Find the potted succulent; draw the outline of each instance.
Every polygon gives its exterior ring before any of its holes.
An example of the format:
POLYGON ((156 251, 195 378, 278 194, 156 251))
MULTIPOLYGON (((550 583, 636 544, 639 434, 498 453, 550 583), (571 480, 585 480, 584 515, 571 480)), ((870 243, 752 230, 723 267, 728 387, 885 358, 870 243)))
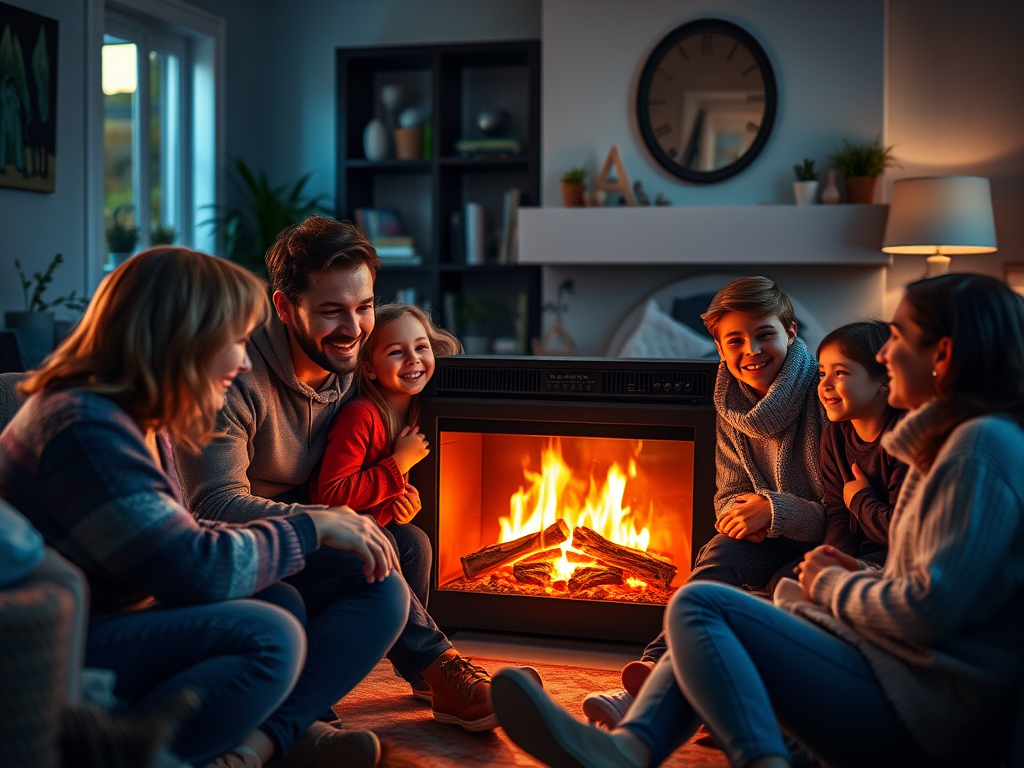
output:
POLYGON ((572 167, 562 175, 561 180, 563 203, 565 207, 582 207, 584 204, 583 196, 585 189, 585 184, 588 173, 586 167, 572 167))
POLYGON ((80 312, 88 305, 88 299, 78 296, 75 290, 49 301, 44 300, 44 293, 52 282, 55 270, 63 263, 62 254, 57 253, 44 272, 35 272, 30 279, 25 275, 20 260, 16 259, 14 263, 19 275, 24 297, 25 309, 21 311, 5 311, 4 316, 5 327, 16 332, 25 369, 35 367, 53 350, 55 338, 54 332, 55 314, 52 310, 61 306, 80 312))
POLYGON ((796 163, 793 167, 797 179, 793 184, 795 201, 797 205, 810 205, 815 203, 818 189, 818 176, 814 168, 815 164, 813 160, 805 158, 802 165, 796 163))
POLYGON ((112 222, 106 232, 111 264, 111 268, 116 268, 125 262, 135 251, 139 236, 139 227, 134 224, 134 218, 130 206, 119 206, 112 215, 112 222))
POLYGON ((152 227, 150 235, 150 246, 167 245, 173 245, 178 236, 178 232, 174 227, 168 226, 162 226, 158 224, 152 227))
POLYGON ((883 147, 878 136, 871 142, 852 144, 844 138, 842 148, 831 155, 828 159, 844 178, 847 203, 873 203, 877 184, 877 177, 892 167, 899 167, 899 163, 893 156, 893 146, 883 147))

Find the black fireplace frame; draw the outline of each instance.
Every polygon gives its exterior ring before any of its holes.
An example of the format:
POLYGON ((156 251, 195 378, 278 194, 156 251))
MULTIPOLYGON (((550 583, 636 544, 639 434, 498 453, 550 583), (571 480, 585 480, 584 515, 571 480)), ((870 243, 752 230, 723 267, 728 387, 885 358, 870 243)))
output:
POLYGON ((680 427, 694 439, 692 557, 714 536, 715 416, 711 397, 718 364, 704 361, 625 360, 621 359, 457 356, 438 358, 436 372, 421 399, 421 428, 432 447, 431 454, 413 469, 411 482, 419 489, 423 507, 414 522, 427 533, 435 549, 431 580, 430 613, 438 624, 449 629, 466 628, 646 643, 661 630, 664 608, 659 605, 438 590, 438 491, 440 478, 439 437, 443 424, 530 422, 552 425, 552 434, 558 434, 556 425, 610 425, 616 436, 635 427, 640 438, 644 428, 680 427))

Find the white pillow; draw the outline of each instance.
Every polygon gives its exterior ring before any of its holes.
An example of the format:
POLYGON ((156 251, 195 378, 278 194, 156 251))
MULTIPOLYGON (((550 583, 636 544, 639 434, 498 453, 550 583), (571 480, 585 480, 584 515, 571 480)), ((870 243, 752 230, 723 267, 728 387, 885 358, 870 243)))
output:
POLYGON ((650 299, 645 306, 639 323, 623 344, 618 353, 619 357, 630 358, 702 359, 716 356, 717 352, 714 342, 709 338, 703 337, 684 324, 677 321, 661 309, 656 300, 650 299))

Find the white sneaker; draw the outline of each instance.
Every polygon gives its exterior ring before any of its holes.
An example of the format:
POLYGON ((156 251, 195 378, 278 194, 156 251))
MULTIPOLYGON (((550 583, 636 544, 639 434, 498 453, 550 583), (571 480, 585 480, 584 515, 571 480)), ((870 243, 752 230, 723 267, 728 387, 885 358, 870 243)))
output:
POLYGON ((633 701, 633 697, 626 690, 622 689, 598 693, 593 693, 586 696, 582 703, 583 712, 590 722, 611 730, 615 728, 624 717, 633 701))

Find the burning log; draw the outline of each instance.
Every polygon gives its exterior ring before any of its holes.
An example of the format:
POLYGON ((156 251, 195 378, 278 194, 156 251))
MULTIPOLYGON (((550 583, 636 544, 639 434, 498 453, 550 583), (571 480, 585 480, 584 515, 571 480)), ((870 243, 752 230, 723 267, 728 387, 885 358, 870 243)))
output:
POLYGON ((542 531, 524 536, 511 542, 504 542, 487 546, 461 558, 462 568, 467 579, 474 579, 536 550, 560 544, 568 539, 569 529, 565 522, 560 519, 542 531))
POLYGON ((536 561, 534 562, 520 561, 513 566, 513 574, 516 581, 526 584, 532 584, 544 587, 550 586, 553 569, 551 562, 536 561))
POLYGON ((617 568, 597 567, 584 567, 576 570, 568 582, 568 591, 573 594, 592 587, 603 585, 621 585, 623 581, 623 571, 617 568))
POLYGON ((552 547, 554 548, 545 549, 529 555, 518 561, 518 563, 553 562, 561 557, 562 551, 560 547, 552 547))
POLYGON ((656 583, 664 588, 668 588, 678 569, 668 560, 655 555, 619 545, 607 540, 589 528, 580 526, 575 528, 572 541, 572 546, 608 565, 617 567, 646 581, 656 583))

